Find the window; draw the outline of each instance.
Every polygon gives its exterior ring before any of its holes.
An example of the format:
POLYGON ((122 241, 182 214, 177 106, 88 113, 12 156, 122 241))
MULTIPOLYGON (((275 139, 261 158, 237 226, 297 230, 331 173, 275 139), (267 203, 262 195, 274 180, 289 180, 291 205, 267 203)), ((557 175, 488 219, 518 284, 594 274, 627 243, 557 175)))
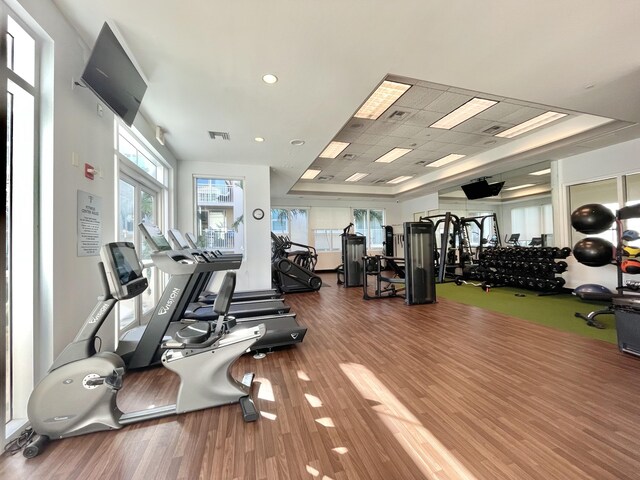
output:
POLYGON ((369 250, 382 249, 384 238, 384 210, 374 209, 353 209, 354 227, 355 232, 367 236, 367 249, 369 250))
POLYGON ((226 252, 244 253, 244 188, 242 180, 207 177, 201 177, 195 176, 194 180, 195 202, 196 206, 195 210, 196 214, 194 225, 195 233, 199 247, 226 252))
POLYGON ((544 234, 553 234, 553 217, 551 204, 545 204, 514 208, 511 211, 511 232, 502 232, 508 234, 520 234, 519 241, 519 245, 528 245, 533 237, 540 237, 544 234))
MULTIPOLYGON (((608 208, 614 213, 619 207, 617 189, 617 179, 614 178, 587 183, 569 186, 570 212, 586 204, 596 203, 601 204, 608 208)), ((575 245, 579 240, 588 236, 604 238, 616 245, 615 222, 607 231, 597 234, 592 234, 588 235, 577 232, 575 229, 571 228, 571 237, 572 245, 575 245)))
POLYGON ((314 246, 317 252, 341 251, 342 247, 341 238, 342 230, 338 229, 316 229, 314 232, 314 246))
POLYGON ((307 245, 309 242, 308 229, 309 221, 308 223, 309 215, 307 209, 295 208, 273 208, 271 211, 271 230, 274 234, 287 236, 292 242, 307 245))
POLYGON ((39 189, 38 178, 38 128, 40 87, 39 82, 39 61, 40 39, 0 3, 0 24, 5 35, 7 62, 0 66, 3 70, 1 78, 6 78, 5 91, 7 106, 6 124, 2 127, 7 135, 6 179, 5 183, 6 203, 6 227, 4 231, 4 246, 5 282, 3 286, 6 313, 0 326, 3 336, 0 344, 5 346, 4 372, 0 373, 0 383, 5 401, 2 410, 5 427, 5 438, 18 428, 26 418, 26 408, 28 397, 33 387, 34 321, 37 314, 35 292, 39 265, 36 245, 38 209, 36 201, 39 189), (13 259, 19 259, 19 267, 13 263, 13 259))
POLYGON ((145 323, 150 319, 163 287, 162 276, 151 260, 151 249, 139 231, 138 224, 146 220, 161 227, 166 223, 164 206, 168 199, 168 187, 165 183, 168 178, 168 170, 164 163, 138 140, 133 133, 116 119, 115 126, 117 132, 115 149, 119 175, 117 196, 118 200, 117 231, 119 241, 133 242, 144 267, 143 274, 148 278, 149 286, 142 295, 118 303, 118 325, 120 334, 125 330, 145 323))

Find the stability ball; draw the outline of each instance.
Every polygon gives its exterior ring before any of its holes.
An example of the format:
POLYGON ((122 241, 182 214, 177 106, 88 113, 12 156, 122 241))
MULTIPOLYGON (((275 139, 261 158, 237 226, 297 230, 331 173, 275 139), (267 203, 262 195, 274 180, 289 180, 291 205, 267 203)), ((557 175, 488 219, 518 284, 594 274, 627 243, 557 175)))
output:
POLYGON ((577 242, 573 249, 573 254, 577 261, 582 264, 593 267, 603 266, 611 263, 614 256, 614 246, 608 241, 604 239, 595 237, 588 237, 577 242))
POLYGON ((576 209, 571 215, 571 224, 578 232, 586 234, 595 234, 603 232, 610 228, 615 219, 614 213, 606 207, 600 204, 586 204, 576 209))
POLYGON ((584 284, 577 287, 573 290, 573 294, 582 298, 582 296, 597 295, 611 295, 614 293, 611 290, 604 286, 597 284, 584 284))

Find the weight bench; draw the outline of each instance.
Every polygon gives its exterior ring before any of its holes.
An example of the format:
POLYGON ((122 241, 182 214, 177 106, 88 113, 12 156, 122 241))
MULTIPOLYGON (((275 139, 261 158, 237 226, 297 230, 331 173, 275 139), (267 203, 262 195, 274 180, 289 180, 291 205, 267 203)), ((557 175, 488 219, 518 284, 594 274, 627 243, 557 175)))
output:
POLYGON ((395 297, 405 289, 405 275, 404 268, 396 262, 396 259, 379 255, 363 257, 363 263, 365 272, 363 285, 364 297, 365 300, 382 298, 395 297), (370 276, 376 276, 375 286, 375 290, 373 294, 369 291, 369 284, 368 280, 370 276), (384 274, 385 270, 381 267, 384 259, 387 268, 394 272, 394 276, 389 276, 384 274))

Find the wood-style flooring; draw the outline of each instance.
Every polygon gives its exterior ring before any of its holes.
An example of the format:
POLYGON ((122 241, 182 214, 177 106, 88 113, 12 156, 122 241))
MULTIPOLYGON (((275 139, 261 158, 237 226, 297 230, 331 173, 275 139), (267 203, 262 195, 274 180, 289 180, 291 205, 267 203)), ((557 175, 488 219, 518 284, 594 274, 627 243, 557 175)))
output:
MULTIPOLYGON (((615 346, 443 299, 432 305, 406 306, 400 298, 364 301, 360 289, 337 287, 334 276, 327 275, 321 292, 286 295, 286 301, 309 332, 301 345, 271 353, 259 361, 245 354, 234 367, 235 373, 256 372, 253 396, 262 416, 256 423, 244 423, 238 404, 128 426, 119 431, 103 432, 52 442, 43 455, 28 461, 20 455, 0 457, 0 479, 316 479, 320 480, 461 479, 640 479, 640 358, 621 354, 615 346)), ((128 374, 118 402, 124 411, 173 402, 177 381, 171 372, 160 368, 128 374)))

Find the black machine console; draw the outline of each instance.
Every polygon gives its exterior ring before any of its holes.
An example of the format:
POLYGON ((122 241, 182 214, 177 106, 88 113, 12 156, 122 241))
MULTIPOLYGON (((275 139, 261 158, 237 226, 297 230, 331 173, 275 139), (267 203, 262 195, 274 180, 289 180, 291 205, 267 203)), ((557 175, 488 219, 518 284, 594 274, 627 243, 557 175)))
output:
POLYGON ((104 267, 110 291, 114 298, 121 300, 132 298, 142 293, 148 287, 148 282, 142 273, 142 267, 135 250, 133 243, 129 242, 114 242, 104 245, 101 249, 100 254, 104 267))

